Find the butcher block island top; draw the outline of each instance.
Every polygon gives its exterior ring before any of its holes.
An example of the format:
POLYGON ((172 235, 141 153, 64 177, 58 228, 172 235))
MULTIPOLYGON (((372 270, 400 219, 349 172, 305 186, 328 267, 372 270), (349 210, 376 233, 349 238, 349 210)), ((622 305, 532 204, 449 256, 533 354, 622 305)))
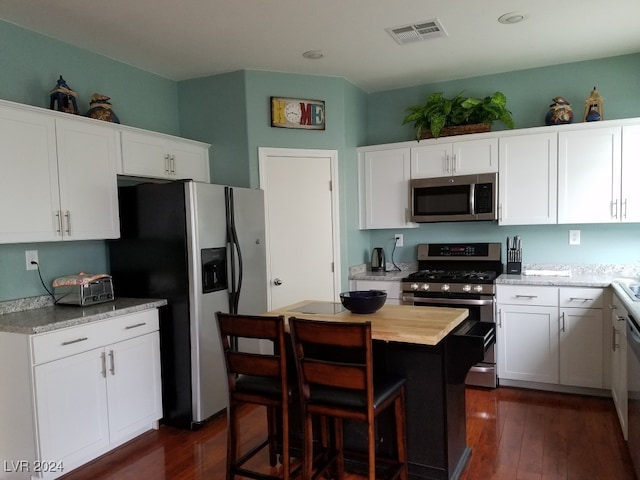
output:
POLYGON ((379 310, 372 314, 355 314, 345 309, 340 303, 306 300, 268 312, 269 315, 282 315, 286 318, 297 317, 315 320, 341 322, 358 322, 371 321, 372 339, 390 342, 398 342, 432 346, 436 345, 466 319, 468 315, 468 310, 463 308, 432 307, 404 305, 385 305, 379 310))

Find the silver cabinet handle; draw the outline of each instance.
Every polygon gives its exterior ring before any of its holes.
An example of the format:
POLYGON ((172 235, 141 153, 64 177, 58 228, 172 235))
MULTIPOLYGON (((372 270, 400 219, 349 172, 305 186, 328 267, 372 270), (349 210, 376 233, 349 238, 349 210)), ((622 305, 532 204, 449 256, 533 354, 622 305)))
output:
POLYGON ((165 154, 164 156, 165 162, 165 171, 168 176, 171 172, 170 171, 170 158, 169 154, 165 154))
POLYGON ((142 326, 146 325, 146 322, 142 322, 134 325, 127 326, 126 325, 125 330, 137 328, 142 326))
POLYGON ((114 354, 113 350, 110 350, 109 353, 110 364, 110 368, 109 370, 113 377, 114 374, 115 376, 115 371, 114 354))
POLYGON ((170 160, 171 174, 175 175, 176 174, 175 167, 175 155, 170 155, 170 160))
POLYGON ((445 153, 445 171, 446 173, 450 173, 449 158, 449 154, 447 153, 445 153))
POLYGON ((70 212, 71 211, 67 210, 64 216, 65 216, 66 220, 67 227, 65 231, 70 237, 71 233, 71 227, 70 212))
POLYGON ((619 346, 619 345, 616 340, 616 337, 618 333, 618 330, 614 327, 612 325, 612 351, 615 352, 619 346))
POLYGON ((61 211, 59 210, 57 210, 55 214, 56 218, 56 233, 61 236, 62 236, 62 226, 61 211))
POLYGON ((622 218, 627 218, 627 199, 625 198, 622 204, 622 218))
POLYGON ((522 298, 531 299, 538 298, 538 296, 536 295, 528 295, 516 294, 515 297, 518 298, 522 298))
POLYGON ((571 297, 570 296, 569 301, 576 301, 587 302, 595 300, 593 298, 575 297, 571 297))
POLYGON ((565 323, 565 316, 564 311, 561 315, 561 332, 566 332, 565 323))
POLYGON ((612 203, 612 218, 618 218, 618 199, 617 199, 613 202, 612 203))
POLYGON ((502 313, 501 308, 498 312, 498 327, 501 328, 502 324, 502 313))
POLYGON ((88 337, 82 337, 73 340, 62 342, 62 345, 65 346, 77 343, 88 340, 88 337))
POLYGON ((452 173, 455 174, 456 174, 457 170, 457 155, 455 154, 453 154, 452 165, 452 173))
POLYGON ((104 379, 105 377, 106 379, 106 355, 104 351, 101 353, 101 357, 102 369, 101 373, 104 379))

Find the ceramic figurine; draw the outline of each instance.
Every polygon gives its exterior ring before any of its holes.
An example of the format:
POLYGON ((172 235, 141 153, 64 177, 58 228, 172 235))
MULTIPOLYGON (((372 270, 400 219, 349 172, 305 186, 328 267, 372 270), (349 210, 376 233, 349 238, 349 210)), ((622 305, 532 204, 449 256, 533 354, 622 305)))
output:
POLYGON ((545 120, 546 125, 551 125, 568 124, 572 122, 573 118, 573 112, 570 103, 562 97, 558 96, 553 98, 554 103, 550 105, 550 108, 546 115, 545 120))
POLYGON ((118 116, 113 112, 111 103, 109 101, 110 97, 98 93, 94 93, 91 98, 90 107, 86 115, 87 117, 115 123, 120 123, 118 116))
POLYGON ((77 98, 77 93, 71 89, 61 75, 60 76, 56 83, 56 87, 50 92, 50 109, 73 114, 79 114, 76 98, 77 98))

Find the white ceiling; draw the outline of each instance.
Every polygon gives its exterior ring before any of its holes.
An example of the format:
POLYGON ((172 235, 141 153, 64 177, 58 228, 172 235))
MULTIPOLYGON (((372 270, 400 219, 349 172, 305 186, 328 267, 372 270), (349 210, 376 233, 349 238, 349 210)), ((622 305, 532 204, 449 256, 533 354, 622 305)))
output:
POLYGON ((368 92, 373 92, 468 77, 640 52, 640 0, 314 0, 106 0, 0 0, 0 18, 63 41, 177 81, 245 69, 262 70, 343 77, 368 92), (399 46, 384 29, 438 18, 449 36, 399 46), (496 21, 501 15, 513 11, 527 13, 528 19, 522 23, 505 25, 496 21), (323 50, 327 55, 319 60, 309 60, 301 56, 307 50, 323 50))

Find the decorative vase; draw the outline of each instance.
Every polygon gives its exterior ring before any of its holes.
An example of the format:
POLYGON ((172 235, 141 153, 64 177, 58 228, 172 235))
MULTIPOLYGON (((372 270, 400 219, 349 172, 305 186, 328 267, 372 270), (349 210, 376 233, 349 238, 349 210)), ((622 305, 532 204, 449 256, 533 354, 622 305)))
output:
POLYGON ((552 99, 554 103, 550 105, 550 108, 545 117, 545 125, 556 125, 572 123, 573 117, 573 112, 570 103, 562 97, 556 97, 552 99))
POLYGON ((109 101, 110 97, 98 93, 94 93, 91 98, 90 107, 86 115, 87 117, 105 121, 115 123, 120 123, 118 116, 113 112, 112 107, 109 101))

